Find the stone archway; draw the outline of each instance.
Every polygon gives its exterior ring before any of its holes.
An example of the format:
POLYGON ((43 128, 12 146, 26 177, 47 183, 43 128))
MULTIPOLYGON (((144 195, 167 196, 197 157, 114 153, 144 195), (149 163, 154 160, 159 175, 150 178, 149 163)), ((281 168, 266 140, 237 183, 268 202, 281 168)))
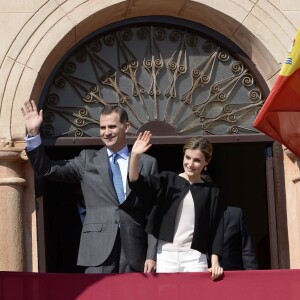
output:
POLYGON ((254 66, 247 61, 244 53, 234 44, 205 27, 176 18, 165 17, 149 18, 145 17, 117 23, 104 28, 88 37, 76 46, 56 67, 43 92, 40 105, 44 112, 44 124, 41 130, 45 140, 66 137, 99 137, 98 118, 101 107, 117 104, 127 110, 131 124, 129 135, 133 136, 144 126, 159 127, 158 136, 167 134, 172 127, 174 135, 184 136, 195 135, 251 135, 260 134, 252 124, 268 92, 264 82, 258 74, 254 66))
MULTIPOLYGON (((129 135, 134 137, 138 132, 148 128, 155 132, 157 137, 165 138, 163 144, 169 144, 166 138, 179 137, 181 141, 190 135, 207 135, 219 137, 229 135, 239 138, 243 135, 254 136, 260 134, 252 128, 252 122, 263 102, 265 93, 259 86, 259 81, 251 69, 249 63, 243 64, 243 52, 224 38, 218 39, 216 33, 196 24, 175 18, 148 18, 144 17, 116 23, 99 30, 74 47, 55 68, 44 89, 39 105, 44 111, 44 124, 42 130, 44 145, 56 145, 62 141, 71 141, 72 146, 99 146, 99 123, 98 118, 100 109, 107 105, 119 105, 127 110, 131 124, 129 135)), ((53 238, 53 230, 49 230, 46 239, 48 243, 47 270, 56 270, 65 267, 51 262, 58 253, 65 253, 64 248, 59 249, 56 245, 64 245, 55 241, 61 235, 58 231, 53 238)), ((55 198, 61 204, 75 198, 73 196, 60 199, 58 194, 50 194, 50 190, 56 189, 46 184, 45 203, 50 211, 55 198)), ((263 150, 252 154, 262 162, 256 176, 263 185, 264 179, 263 150)), ((61 228, 67 213, 55 225, 51 216, 45 212, 45 223, 48 228, 61 228)), ((260 232, 266 233, 268 216, 262 208, 260 225, 260 232)), ((47 152, 54 160, 68 150, 52 147, 53 152, 47 152)), ((266 203, 265 189, 261 186, 260 191, 256 193, 256 199, 263 200, 257 206, 266 203)), ((248 168, 247 176, 240 176, 249 179, 255 176, 255 170, 248 168)), ((246 197, 238 196, 236 192, 232 198, 242 198, 244 202, 258 203, 246 197)), ((241 160, 238 166, 232 158, 231 168, 242 165, 243 160, 239 154, 241 160)), ((231 183, 235 181, 234 174, 229 173, 231 183)), ((250 152, 243 150, 246 157, 250 157, 250 152)), ((63 194, 63 187, 55 188, 63 194)), ((58 261, 65 262, 67 258, 63 257, 58 261)), ((238 157, 239 151, 231 151, 238 157)), ((157 157, 163 154, 159 150, 157 157)), ((72 156, 59 159, 71 159, 72 156)))

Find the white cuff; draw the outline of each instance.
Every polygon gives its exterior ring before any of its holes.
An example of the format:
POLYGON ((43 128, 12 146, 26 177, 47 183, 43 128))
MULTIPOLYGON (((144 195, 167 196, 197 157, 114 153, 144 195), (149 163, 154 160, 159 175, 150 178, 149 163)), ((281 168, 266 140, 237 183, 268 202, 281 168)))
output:
POLYGON ((25 139, 27 151, 31 151, 35 149, 36 148, 41 145, 42 141, 41 140, 40 134, 37 135, 33 137, 29 137, 28 134, 25 139))

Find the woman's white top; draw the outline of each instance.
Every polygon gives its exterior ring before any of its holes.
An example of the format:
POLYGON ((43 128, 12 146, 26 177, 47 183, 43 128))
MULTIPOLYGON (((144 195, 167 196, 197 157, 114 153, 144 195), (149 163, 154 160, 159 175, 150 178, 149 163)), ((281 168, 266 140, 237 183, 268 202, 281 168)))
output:
POLYGON ((191 245, 193 237, 194 229, 195 215, 195 211, 193 198, 190 190, 185 197, 181 202, 178 208, 175 221, 175 229, 174 234, 173 243, 166 242, 162 240, 159 240, 158 245, 158 251, 164 250, 165 251, 191 251, 191 245))

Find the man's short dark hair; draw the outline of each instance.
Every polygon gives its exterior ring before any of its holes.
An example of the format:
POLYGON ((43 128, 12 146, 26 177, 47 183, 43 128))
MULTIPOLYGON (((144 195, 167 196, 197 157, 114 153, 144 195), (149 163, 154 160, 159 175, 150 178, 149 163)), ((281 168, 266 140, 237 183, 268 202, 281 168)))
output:
POLYGON ((107 105, 109 106, 105 106, 100 113, 100 118, 102 114, 103 115, 109 115, 113 113, 114 112, 118 114, 120 118, 120 122, 124 124, 128 122, 128 115, 126 111, 121 106, 117 105, 107 105))

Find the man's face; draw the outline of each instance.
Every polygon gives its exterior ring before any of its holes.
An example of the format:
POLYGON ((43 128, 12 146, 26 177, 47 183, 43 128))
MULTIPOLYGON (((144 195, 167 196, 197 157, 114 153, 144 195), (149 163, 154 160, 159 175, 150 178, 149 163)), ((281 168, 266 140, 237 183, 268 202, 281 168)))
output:
POLYGON ((128 122, 124 124, 120 122, 120 118, 118 113, 114 112, 108 115, 100 115, 100 136, 103 142, 110 150, 114 152, 117 152, 126 146, 126 134, 129 130, 130 126, 128 122))

